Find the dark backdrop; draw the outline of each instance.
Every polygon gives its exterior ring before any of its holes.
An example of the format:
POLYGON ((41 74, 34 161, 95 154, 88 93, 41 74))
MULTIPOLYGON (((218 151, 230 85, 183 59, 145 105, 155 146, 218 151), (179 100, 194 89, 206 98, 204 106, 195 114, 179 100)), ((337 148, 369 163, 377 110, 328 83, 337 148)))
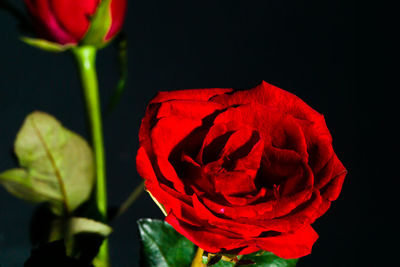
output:
MULTIPOLYGON (((249 88, 264 80, 295 94, 324 115, 334 139, 334 149, 349 171, 341 195, 328 212, 313 225, 320 236, 313 249, 313 253, 300 261, 298 266, 352 266, 363 266, 359 259, 368 258, 369 263, 381 256, 371 252, 386 241, 380 239, 383 222, 377 216, 378 198, 384 194, 378 184, 371 182, 382 176, 385 154, 371 141, 382 137, 378 129, 385 126, 377 112, 385 104, 376 100, 372 88, 361 86, 357 79, 361 62, 356 60, 361 47, 356 41, 356 8, 353 1, 336 0, 224 1, 194 1, 130 0, 125 28, 129 41, 129 82, 119 106, 104 122, 107 157, 109 201, 111 206, 121 203, 141 180, 135 170, 134 159, 138 145, 138 127, 148 101, 160 90, 218 87, 249 88)), ((30 47, 19 41, 14 18, 0 10, 0 172, 13 167, 15 163, 11 155, 14 138, 25 116, 35 110, 42 110, 55 116, 67 127, 87 137, 84 111, 79 84, 70 54, 51 54, 30 47)), ((14 198, 0 187, 0 266, 20 267, 30 252, 28 225, 34 206, 14 198)), ((163 218, 162 214, 147 195, 142 195, 135 205, 114 224, 115 231, 110 238, 112 259, 115 267, 138 266, 139 245, 135 221, 141 217, 163 218)), ((115 51, 111 45, 98 54, 98 67, 103 107, 107 103, 117 79, 115 51)))

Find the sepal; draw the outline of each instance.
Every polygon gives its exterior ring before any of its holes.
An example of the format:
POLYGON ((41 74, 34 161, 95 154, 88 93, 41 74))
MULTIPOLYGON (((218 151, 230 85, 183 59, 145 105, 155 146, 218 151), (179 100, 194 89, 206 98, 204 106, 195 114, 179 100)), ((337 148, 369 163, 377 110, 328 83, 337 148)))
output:
POLYGON ((27 37, 22 37, 19 39, 25 43, 34 47, 48 52, 59 53, 64 52, 75 46, 75 45, 68 44, 66 45, 62 45, 58 43, 52 42, 44 39, 27 37))
POLYGON ((90 24, 89 28, 84 37, 81 41, 79 45, 86 46, 91 45, 89 46, 94 46, 98 48, 103 48, 109 42, 105 40, 105 38, 110 29, 112 24, 111 7, 111 0, 102 0, 99 4, 95 13, 90 20, 90 24))

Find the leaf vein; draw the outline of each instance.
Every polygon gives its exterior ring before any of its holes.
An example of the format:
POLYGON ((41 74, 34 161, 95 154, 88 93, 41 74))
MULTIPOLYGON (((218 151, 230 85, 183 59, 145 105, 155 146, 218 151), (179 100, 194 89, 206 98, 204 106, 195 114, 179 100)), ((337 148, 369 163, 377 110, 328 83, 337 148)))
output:
POLYGON ((63 181, 61 173, 51 152, 38 127, 35 122, 33 116, 31 120, 32 126, 33 128, 36 133, 46 152, 46 153, 50 160, 50 162, 55 172, 55 175, 60 185, 61 192, 63 196, 64 200, 64 203, 63 203, 67 213, 69 213, 70 209, 68 205, 68 200, 66 190, 63 181))
POLYGON ((157 249, 161 255, 164 260, 166 264, 166 266, 173 267, 168 263, 167 259, 167 256, 165 255, 164 254, 154 238, 152 238, 151 234, 147 231, 146 231, 145 227, 141 226, 143 231, 145 232, 147 237, 151 240, 153 244, 155 244, 157 249))

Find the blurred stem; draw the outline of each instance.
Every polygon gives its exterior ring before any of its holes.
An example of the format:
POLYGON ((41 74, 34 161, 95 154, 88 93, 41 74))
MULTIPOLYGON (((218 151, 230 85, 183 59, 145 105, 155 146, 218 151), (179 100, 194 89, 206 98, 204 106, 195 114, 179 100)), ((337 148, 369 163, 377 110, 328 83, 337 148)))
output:
POLYGON ((124 213, 139 197, 144 191, 145 185, 144 187, 144 182, 145 181, 141 182, 129 196, 122 204, 119 208, 116 214, 113 218, 114 219, 115 219, 124 213))
POLYGON ((109 115, 116 107, 118 103, 119 103, 121 99, 127 83, 128 77, 128 70, 127 72, 128 64, 127 62, 128 58, 127 54, 128 52, 128 48, 126 35, 122 31, 118 36, 115 43, 117 51, 118 64, 119 68, 118 69, 118 77, 119 75, 118 83, 109 103, 105 113, 105 116, 109 115))
POLYGON ((191 266, 192 267, 204 267, 207 266, 203 263, 202 258, 204 251, 203 249, 199 248, 198 249, 194 258, 193 259, 191 266))
MULTIPOLYGON (((72 49, 71 50, 75 57, 78 69, 80 75, 81 83, 83 89, 86 107, 91 133, 91 139, 95 157, 96 178, 95 198, 97 208, 102 218, 102 222, 106 223, 107 213, 107 198, 106 183, 105 160, 104 145, 102 127, 101 114, 100 99, 98 87, 98 82, 95 63, 97 49, 92 46, 79 46, 72 49)), ((107 240, 105 240, 102 245, 99 252, 94 262, 96 267, 106 267, 110 266, 107 240)))

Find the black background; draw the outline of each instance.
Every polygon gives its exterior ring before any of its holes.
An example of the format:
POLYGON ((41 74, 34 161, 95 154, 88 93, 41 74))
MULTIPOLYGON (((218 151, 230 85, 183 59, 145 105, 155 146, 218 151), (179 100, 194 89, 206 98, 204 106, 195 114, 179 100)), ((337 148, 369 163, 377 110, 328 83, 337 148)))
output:
MULTIPOLYGON (((355 2, 340 0, 223 1, 147 1, 130 0, 125 28, 129 41, 129 84, 117 109, 104 122, 107 157, 109 201, 110 205, 119 205, 142 179, 136 173, 134 159, 138 145, 137 133, 147 102, 160 90, 218 87, 249 88, 264 80, 297 95, 324 115, 334 139, 334 150, 349 171, 341 195, 328 212, 313 225, 320 237, 313 247, 313 253, 300 260, 298 267, 315 266, 371 266, 386 256, 376 249, 383 247, 391 238, 387 233, 383 234, 385 210, 380 203, 389 190, 387 181, 396 178, 387 167, 394 159, 390 153, 398 143, 397 138, 393 139, 385 120, 391 113, 386 111, 385 88, 373 85, 370 73, 366 72, 372 53, 356 38, 360 32, 358 20, 360 16, 355 2)), ((0 10, 0 172, 13 167, 12 146, 16 134, 25 116, 35 110, 42 110, 55 116, 68 128, 86 137, 85 116, 79 84, 72 58, 68 53, 52 54, 27 46, 18 40, 17 23, 13 17, 0 10)), ((28 225, 34 206, 14 198, 0 188, 0 266, 21 266, 30 253, 29 232, 28 225)), ((138 266, 139 245, 135 221, 142 217, 163 218, 162 214, 147 195, 143 195, 131 209, 113 224, 115 231, 110 238, 113 266, 138 266)), ((110 46, 98 53, 98 68, 103 106, 107 104, 117 80, 115 50, 110 46)))

